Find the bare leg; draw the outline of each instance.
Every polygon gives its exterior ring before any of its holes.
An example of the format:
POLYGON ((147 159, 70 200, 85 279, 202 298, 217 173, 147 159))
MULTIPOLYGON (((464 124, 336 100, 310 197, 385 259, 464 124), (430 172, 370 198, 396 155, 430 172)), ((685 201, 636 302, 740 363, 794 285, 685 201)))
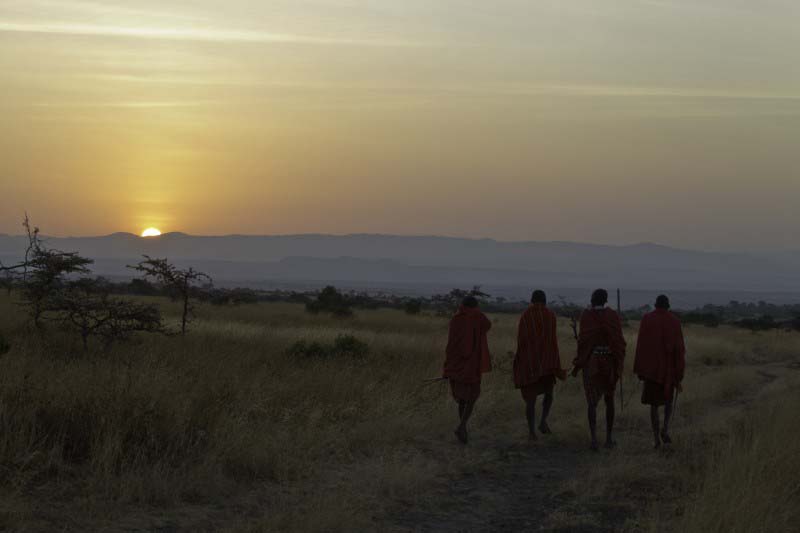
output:
POLYGON ((669 444, 672 442, 669 433, 669 423, 671 419, 673 408, 673 403, 671 399, 665 403, 664 422, 663 429, 661 433, 661 439, 665 444, 669 444))
POLYGON ((661 445, 661 441, 659 435, 659 409, 657 405, 651 405, 650 408, 651 424, 654 437, 654 446, 657 450, 661 445))
POLYGON ((454 432, 459 441, 466 445, 467 442, 467 435, 464 427, 463 426, 464 413, 466 406, 466 401, 462 400, 458 400, 458 406, 459 424, 454 432))
POLYGON ((475 401, 473 400, 466 401, 460 402, 459 401, 460 423, 455 432, 457 437, 462 443, 467 444, 468 438, 466 427, 468 421, 473 411, 475 401))
POLYGON ((550 434, 552 433, 547 423, 547 419, 549 415, 553 402, 553 396, 552 392, 550 392, 545 394, 543 405, 543 411, 541 421, 539 428, 542 434, 550 434))
POLYGON ((596 431, 596 404, 588 404, 588 418, 591 436, 591 441, 590 448, 595 451, 597 451, 599 447, 598 445, 596 431))
POLYGON ((614 393, 610 395, 606 395, 604 399, 606 407, 606 425, 607 429, 605 446, 608 448, 612 448, 616 446, 616 443, 613 439, 613 430, 615 415, 615 408, 614 393))
POLYGON ((535 428, 535 416, 536 398, 526 401, 526 417, 528 425, 529 431, 529 440, 533 441, 537 440, 535 428))

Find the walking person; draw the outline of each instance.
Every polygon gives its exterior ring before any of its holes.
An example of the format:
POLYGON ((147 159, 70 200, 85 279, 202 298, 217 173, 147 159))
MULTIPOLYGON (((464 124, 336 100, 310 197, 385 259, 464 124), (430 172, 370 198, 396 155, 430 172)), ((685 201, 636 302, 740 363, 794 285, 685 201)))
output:
POLYGON ((448 341, 443 371, 443 377, 449 380, 452 395, 458 405, 459 424, 454 432, 459 441, 465 445, 468 441, 467 424, 472 414, 475 404, 481 393, 481 378, 483 373, 491 371, 491 363, 488 345, 487 334, 491 327, 491 321, 479 310, 477 298, 468 295, 463 301, 459 309, 450 321, 448 341))
POLYGON ((513 369, 515 387, 520 390, 526 405, 525 412, 529 433, 529 440, 537 441, 536 428, 536 403, 539 396, 544 396, 539 431, 543 434, 550 434, 551 430, 548 424, 548 417, 553 404, 553 392, 556 379, 565 379, 567 373, 562 369, 557 336, 557 316, 546 306, 546 294, 539 289, 532 293, 530 305, 521 316, 518 327, 518 340, 513 369))
POLYGON ((582 371, 584 389, 588 407, 588 418, 591 437, 590 448, 595 451, 599 449, 597 435, 597 406, 602 397, 605 404, 606 420, 606 448, 612 448, 616 446, 613 436, 615 413, 615 392, 617 383, 622 375, 626 350, 626 342, 623 335, 620 315, 615 311, 607 307, 608 293, 603 289, 598 289, 593 292, 591 299, 591 307, 583 312, 580 319, 577 356, 573 362, 572 376, 577 376, 578 372, 582 371))
POLYGON ((633 372, 643 381, 642 404, 649 405, 655 449, 659 449, 662 443, 670 444, 669 426, 676 392, 682 391, 682 381, 684 377, 686 349, 680 321, 670 310, 670 301, 666 295, 659 295, 656 300, 654 311, 645 315, 641 321, 638 338, 633 372), (663 427, 661 426, 659 408, 664 405, 663 427))

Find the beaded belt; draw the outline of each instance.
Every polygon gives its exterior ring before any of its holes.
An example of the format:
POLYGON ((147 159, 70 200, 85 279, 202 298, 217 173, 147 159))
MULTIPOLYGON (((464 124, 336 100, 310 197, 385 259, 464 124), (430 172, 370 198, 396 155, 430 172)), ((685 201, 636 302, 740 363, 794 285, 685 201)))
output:
POLYGON ((595 346, 592 351, 592 355, 603 356, 608 356, 612 355, 612 353, 609 347, 607 346, 595 346))

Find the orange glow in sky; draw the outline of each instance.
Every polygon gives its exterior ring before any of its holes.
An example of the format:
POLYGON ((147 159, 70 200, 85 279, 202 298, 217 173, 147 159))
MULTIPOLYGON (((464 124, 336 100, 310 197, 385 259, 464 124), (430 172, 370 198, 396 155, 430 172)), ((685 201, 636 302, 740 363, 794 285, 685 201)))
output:
POLYGON ((654 242, 703 249, 796 248, 800 191, 800 76, 795 51, 800 50, 800 2, 729 0, 579 0, 563 1, 405 0, 249 0, 164 2, 160 0, 5 0, 0 11, 0 233, 18 233, 25 212, 51 235, 95 235, 157 226, 195 234, 379 233, 432 234, 517 240, 563 240, 614 243, 654 242))

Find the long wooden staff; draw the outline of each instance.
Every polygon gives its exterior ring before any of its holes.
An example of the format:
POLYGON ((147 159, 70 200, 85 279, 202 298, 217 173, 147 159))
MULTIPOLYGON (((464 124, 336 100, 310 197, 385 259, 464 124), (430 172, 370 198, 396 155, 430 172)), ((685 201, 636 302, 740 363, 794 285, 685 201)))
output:
MULTIPOLYGON (((624 412, 624 396, 623 387, 624 367, 624 363, 621 370, 620 379, 620 394, 621 412, 624 412)), ((617 309, 620 320, 622 323, 621 295, 621 291, 618 287, 617 292, 617 309)))
MULTIPOLYGON (((577 312, 573 311, 570 318, 570 323, 574 338, 577 344, 579 344, 578 325, 578 321, 577 312)), ((570 371, 571 376, 575 371, 576 372, 574 364, 573 367, 570 371)))

